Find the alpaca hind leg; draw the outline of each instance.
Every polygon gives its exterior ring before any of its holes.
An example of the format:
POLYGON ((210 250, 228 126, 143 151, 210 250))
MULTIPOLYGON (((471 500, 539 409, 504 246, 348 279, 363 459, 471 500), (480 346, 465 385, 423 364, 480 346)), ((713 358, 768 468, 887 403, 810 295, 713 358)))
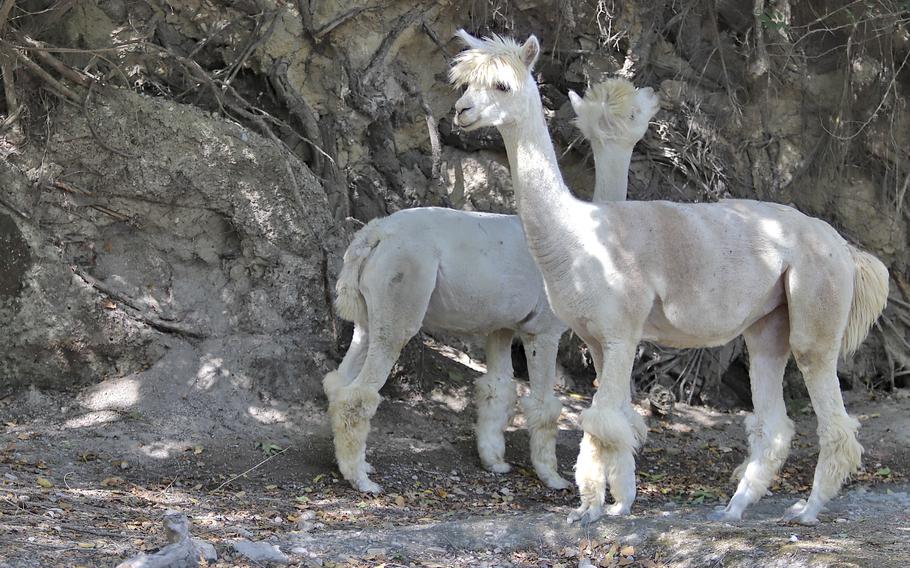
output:
POLYGON ((725 509, 714 517, 721 520, 739 520, 745 508, 759 500, 764 494, 788 455, 794 430, 792 421, 787 417, 783 394, 783 375, 790 354, 789 337, 789 317, 786 306, 781 306, 754 324, 743 334, 749 353, 749 370, 754 412, 746 418, 746 429, 749 437, 750 453, 734 474, 739 480, 736 491, 725 509))
POLYGON ((540 480, 551 489, 567 489, 571 484, 557 473, 556 443, 558 428, 558 421, 562 408, 560 401, 554 394, 554 388, 556 381, 556 359, 559 341, 559 335, 522 335, 527 360, 530 380, 530 395, 522 399, 522 405, 530 433, 531 461, 540 480))
MULTIPOLYGON (((337 370, 329 372, 323 379, 323 390, 330 403, 335 399, 338 391, 351 383, 358 375, 363 367, 369 347, 368 333, 365 325, 355 324, 351 344, 337 370)), ((373 472, 373 467, 365 461, 365 469, 368 474, 373 472)))
POLYGON ((817 515, 828 501, 837 494, 844 481, 860 467, 863 449, 855 437, 860 423, 846 413, 836 372, 838 352, 835 346, 826 357, 798 356, 797 361, 804 375, 808 392, 817 417, 820 449, 811 492, 808 501, 800 501, 786 511, 782 519, 806 525, 818 524, 817 515))
POLYGON ((336 457, 342 476, 358 490, 368 492, 380 492, 382 488, 367 477, 371 469, 366 460, 366 443, 370 428, 370 421, 380 401, 379 390, 384 384, 405 343, 420 330, 435 283, 436 266, 410 262, 395 265, 390 262, 378 262, 365 268, 361 281, 369 315, 369 339, 367 351, 362 367, 354 380, 338 390, 328 406, 333 431, 336 457))
POLYGON ((809 270, 800 271, 790 268, 787 280, 791 330, 790 337, 791 350, 802 373, 818 423, 819 455, 812 488, 808 502, 799 502, 785 513, 784 518, 808 525, 816 524, 818 512, 839 490, 845 479, 859 468, 863 449, 855 437, 859 423, 846 413, 836 372, 843 335, 851 308, 853 285, 853 267, 832 260, 827 263, 815 262, 809 270))
POLYGON ((355 324, 350 346, 337 370, 329 372, 323 379, 323 389, 329 401, 333 400, 338 390, 350 384, 358 375, 364 364, 369 345, 368 332, 364 325, 355 324))
POLYGON ((475 385, 475 399, 477 410, 477 419, 475 430, 478 453, 484 468, 497 473, 505 473, 511 471, 511 466, 505 462, 505 441, 504 432, 506 428, 517 397, 514 384, 511 357, 511 345, 513 334, 512 330, 498 330, 487 336, 486 345, 487 373, 478 379, 475 385))
POLYGON ((603 355, 601 368, 598 377, 600 385, 590 408, 582 412, 581 425, 585 433, 576 467, 576 480, 581 498, 581 506, 570 514, 568 521, 592 522, 604 515, 624 515, 629 513, 636 494, 634 454, 646 437, 647 430, 644 420, 631 406, 630 376, 637 342, 633 340, 615 340, 608 343, 603 343, 587 340, 590 349, 602 346, 603 355), (604 510, 605 481, 609 483, 614 504, 604 510))

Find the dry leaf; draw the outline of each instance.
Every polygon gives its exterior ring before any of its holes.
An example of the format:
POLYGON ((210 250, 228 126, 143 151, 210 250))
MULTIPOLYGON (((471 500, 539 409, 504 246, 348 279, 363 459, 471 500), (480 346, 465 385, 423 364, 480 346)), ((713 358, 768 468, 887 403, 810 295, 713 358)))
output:
POLYGON ((635 554, 635 551, 634 546, 629 545, 622 547, 620 550, 620 554, 623 556, 631 556, 635 554))
POLYGON ((39 486, 43 488, 50 488, 54 487, 54 484, 48 479, 44 477, 38 477, 36 481, 39 486))
POLYGON ((396 505, 402 507, 406 505, 406 500, 404 496, 400 495, 399 495, 395 497, 395 501, 396 505))
POLYGON ((123 478, 115 476, 106 478, 101 482, 102 486, 108 487, 112 487, 121 485, 125 482, 123 478))
POLYGON ((93 548, 95 547, 95 543, 89 542, 78 542, 77 545, 80 548, 88 549, 93 548))
POLYGON ((109 310, 113 310, 117 308, 117 304, 108 298, 106 298, 101 301, 101 306, 105 309, 109 310))

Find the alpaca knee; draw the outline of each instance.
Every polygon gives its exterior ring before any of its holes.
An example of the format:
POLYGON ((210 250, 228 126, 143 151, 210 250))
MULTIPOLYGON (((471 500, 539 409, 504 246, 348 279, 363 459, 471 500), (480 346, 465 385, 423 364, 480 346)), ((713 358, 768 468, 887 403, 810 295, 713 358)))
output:
POLYGON ((499 472, 509 471, 504 461, 505 445, 504 431, 507 425, 517 397, 514 384, 511 377, 501 377, 485 375, 477 381, 475 388, 475 395, 477 410, 477 421, 475 427, 478 451, 484 467, 499 472))
POLYGON ((367 387, 348 387, 335 390, 329 405, 329 415, 334 437, 334 442, 339 469, 345 479, 356 484, 367 479, 367 467, 365 459, 366 443, 370 427, 370 420, 375 413, 381 399, 377 391, 367 387))
MULTIPOLYGON (((634 455, 646 437, 647 429, 644 420, 631 408, 610 408, 595 405, 583 412, 581 418, 581 425, 586 434, 596 439, 599 445, 602 471, 598 473, 609 481, 611 494, 615 502, 608 513, 622 515, 629 512, 636 493, 634 455)), ((580 491, 583 486, 579 483, 580 491)), ((577 482, 580 476, 576 475, 577 482)))
POLYGON ((792 438, 795 432, 793 422, 785 415, 761 420, 756 414, 749 414, 744 421, 750 445, 750 453, 742 464, 735 469, 733 476, 736 480, 743 479, 749 470, 749 480, 761 487, 762 493, 771 482, 774 476, 778 472, 789 454, 792 438))
POLYGON ((606 451, 621 453, 628 452, 634 454, 647 437, 647 427, 642 417, 630 407, 629 409, 609 408, 594 405, 581 413, 581 426, 584 431, 597 438, 606 451))
POLYGON ((845 414, 834 417, 823 426, 819 426, 820 450, 814 489, 819 491, 818 497, 826 501, 835 495, 844 481, 860 467, 862 458, 863 448, 856 439, 859 422, 854 418, 845 414))
POLYGON ((529 397, 522 398, 521 403, 529 430, 550 429, 555 428, 562 411, 562 406, 559 400, 555 396, 550 396, 544 399, 529 397))
POLYGON ((555 489, 565 489, 569 484, 557 473, 556 440, 558 429, 558 421, 562 408, 560 401, 552 395, 542 400, 532 397, 526 397, 521 400, 522 407, 530 434, 530 440, 531 460, 540 479, 549 487, 555 489))

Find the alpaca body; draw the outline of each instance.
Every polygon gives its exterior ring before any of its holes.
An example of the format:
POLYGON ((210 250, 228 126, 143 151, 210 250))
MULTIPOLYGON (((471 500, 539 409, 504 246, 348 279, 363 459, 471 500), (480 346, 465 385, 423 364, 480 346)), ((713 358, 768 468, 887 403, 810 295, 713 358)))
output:
MULTIPOLYGON (((640 323, 641 339, 676 348, 721 346, 737 337, 757 321, 787 302, 787 278, 817 269, 831 274, 830 293, 843 296, 842 318, 845 322, 853 283, 853 262, 846 243, 830 226, 786 206, 745 200, 726 200, 718 203, 693 205, 659 201, 617 203, 602 209, 583 202, 571 203, 573 223, 566 225, 560 239, 571 242, 578 252, 571 263, 563 263, 555 255, 547 256, 550 236, 532 239, 531 247, 540 256, 554 310, 571 327, 587 332, 591 319, 623 317, 640 323), (819 264, 819 251, 825 251, 824 265, 819 264)), ((832 313, 834 328, 844 329, 832 313)))
MULTIPOLYGON (((570 484, 556 472, 556 435, 561 406, 553 391, 559 339, 567 328, 550 309, 541 274, 529 252, 519 217, 427 207, 400 211, 388 217, 372 221, 356 234, 344 257, 344 265, 338 280, 336 305, 340 316, 355 323, 353 341, 338 370, 327 374, 323 382, 332 423, 337 460, 343 476, 361 491, 380 491, 380 487, 368 478, 371 468, 364 458, 369 422, 379 403, 379 391, 405 343, 423 327, 451 332, 486 335, 487 373, 476 382, 475 394, 477 409, 476 435, 478 452, 485 469, 507 473, 504 432, 516 397, 512 379, 511 344, 514 333, 520 334, 528 361, 531 393, 521 401, 530 434, 531 460, 539 479, 551 489, 564 489, 570 484)), ((569 95, 579 116, 578 123, 591 142, 597 171, 597 199, 625 199, 628 167, 634 144, 645 134, 650 118, 657 112, 658 100, 651 89, 636 90, 628 81, 614 79, 595 86, 584 100, 573 92, 569 95)))
POLYGON ((362 268, 360 280, 365 286, 360 287, 368 306, 375 302, 381 302, 386 290, 372 283, 381 281, 384 286, 401 286, 404 297, 421 298, 428 295, 417 286, 430 285, 431 292, 425 304, 415 301, 410 308, 423 312, 419 327, 457 333, 486 335, 499 329, 531 334, 548 333, 561 334, 568 328, 555 317, 548 304, 541 275, 531 257, 517 216, 427 207, 399 211, 387 217, 372 221, 360 231, 376 242, 362 268))
POLYGON ((783 401, 783 371, 792 352, 803 374, 818 421, 820 453, 810 498, 793 506, 785 515, 807 525, 816 523, 818 513, 860 463, 862 448, 856 439, 857 421, 846 414, 836 373, 838 355, 854 351, 885 306, 888 293, 888 271, 878 259, 847 244, 828 224, 782 205, 743 200, 688 205, 659 202, 585 204, 573 198, 563 181, 544 119, 538 89, 530 71, 541 49, 533 36, 521 46, 506 38, 479 39, 458 31, 469 48, 457 56, 449 78, 466 91, 456 103, 455 125, 469 130, 492 125, 501 132, 509 158, 518 211, 532 256, 541 270, 552 309, 589 345, 600 384, 590 407, 581 414, 584 434, 575 471, 582 505, 569 516, 569 522, 629 513, 636 494, 634 455, 646 436, 647 426, 631 405, 630 375, 637 345, 644 338, 669 345, 689 347, 719 345, 742 333, 749 352, 754 412, 746 421, 751 453, 737 471, 739 483, 721 518, 738 520, 746 507, 761 498, 786 457, 794 430, 783 401), (605 491, 608 483, 615 503, 604 509, 605 491))

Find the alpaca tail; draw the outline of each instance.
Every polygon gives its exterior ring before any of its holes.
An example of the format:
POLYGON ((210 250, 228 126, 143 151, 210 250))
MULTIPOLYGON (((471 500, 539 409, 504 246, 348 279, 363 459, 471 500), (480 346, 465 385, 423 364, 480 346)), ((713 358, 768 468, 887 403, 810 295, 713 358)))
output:
POLYGON ((382 239, 377 222, 371 222, 355 234, 354 238, 346 250, 343 259, 343 265, 336 284, 336 296, 335 305, 337 313, 342 319, 358 323, 367 322, 367 307, 363 296, 360 291, 360 278, 364 263, 382 239))
POLYGON ((850 252, 855 266, 853 297, 846 327, 842 341, 841 354, 845 357, 853 353, 865 339, 872 325, 884 309, 888 299, 889 283, 889 274, 885 265, 877 258, 871 254, 849 245, 850 252))

